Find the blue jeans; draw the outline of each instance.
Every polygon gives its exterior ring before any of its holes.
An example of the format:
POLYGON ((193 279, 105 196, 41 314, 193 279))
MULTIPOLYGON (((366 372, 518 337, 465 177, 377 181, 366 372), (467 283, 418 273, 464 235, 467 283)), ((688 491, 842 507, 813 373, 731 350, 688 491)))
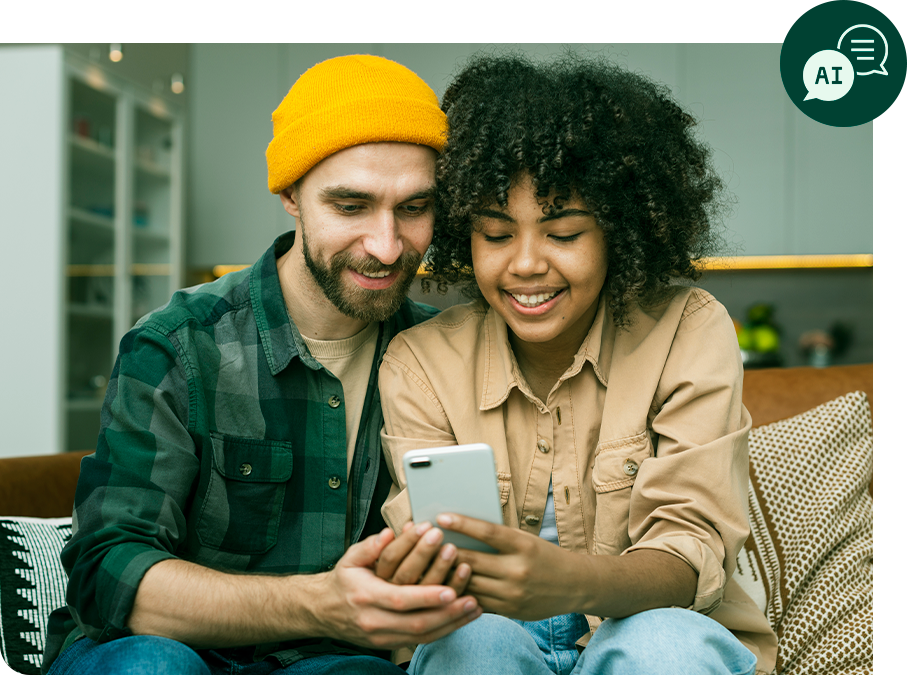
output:
POLYGON ((234 650, 195 650, 174 640, 152 636, 132 636, 99 644, 87 638, 80 639, 59 655, 51 667, 48 675, 267 675, 275 672, 284 675, 403 675, 403 670, 389 661, 369 656, 327 655, 304 659, 284 668, 272 660, 255 662, 234 659, 234 650))
POLYGON ((418 646, 408 671, 409 675, 484 675, 489 673, 523 675, 593 675, 674 675, 753 675, 757 658, 719 623, 701 614, 686 609, 666 608, 646 611, 623 619, 605 621, 595 633, 586 648, 580 654, 572 643, 589 629, 582 615, 566 615, 535 622, 520 622, 488 614, 433 643, 418 646))

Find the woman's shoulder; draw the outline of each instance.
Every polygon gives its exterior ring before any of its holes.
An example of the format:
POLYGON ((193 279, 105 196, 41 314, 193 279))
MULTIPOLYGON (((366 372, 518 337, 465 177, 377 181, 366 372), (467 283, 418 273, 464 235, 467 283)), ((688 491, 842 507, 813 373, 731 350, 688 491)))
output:
POLYGON ((418 359, 430 356, 433 361, 442 361, 448 355, 458 354, 467 357, 478 349, 483 335, 489 307, 483 300, 479 299, 468 303, 455 305, 444 310, 430 319, 402 331, 395 336, 388 347, 387 353, 391 358, 404 359, 414 356, 418 359))
POLYGON ((714 317, 716 315, 727 315, 727 310, 712 294, 701 288, 693 286, 672 286, 665 290, 663 294, 656 301, 643 306, 636 306, 636 311, 651 318, 658 322, 665 320, 678 323, 688 328, 714 317))

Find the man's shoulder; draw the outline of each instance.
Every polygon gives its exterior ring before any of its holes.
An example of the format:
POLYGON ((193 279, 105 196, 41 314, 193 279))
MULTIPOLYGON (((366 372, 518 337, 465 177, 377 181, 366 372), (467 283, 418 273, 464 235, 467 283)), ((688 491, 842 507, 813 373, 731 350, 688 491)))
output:
POLYGON ((240 309, 251 307, 250 281, 251 267, 225 275, 217 280, 178 290, 171 297, 167 304, 151 312, 137 322, 136 328, 144 328, 153 329, 164 334, 170 334, 189 324, 203 329, 218 324, 227 315, 240 309))

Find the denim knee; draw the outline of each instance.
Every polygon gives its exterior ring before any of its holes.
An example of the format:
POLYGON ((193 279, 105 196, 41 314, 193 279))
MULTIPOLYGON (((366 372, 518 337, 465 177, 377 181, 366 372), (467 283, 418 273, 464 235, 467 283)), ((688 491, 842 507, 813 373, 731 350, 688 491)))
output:
POLYGON ((493 614, 484 614, 478 619, 434 642, 421 645, 417 648, 408 670, 411 675, 437 675, 441 674, 474 675, 493 673, 503 675, 511 673, 522 675, 540 673, 550 675, 550 671, 545 664, 543 654, 527 631, 513 620, 493 614))
POLYGON ((210 675, 210 671, 200 656, 191 648, 177 641, 155 636, 132 636, 99 644, 87 638, 83 638, 74 643, 56 659, 49 672, 53 675, 83 675, 88 672, 94 675, 167 675, 173 673, 184 675, 210 675))
POLYGON ((646 611, 621 619, 610 619, 603 622, 582 654, 574 672, 619 675, 644 672, 652 675, 681 673, 693 675, 750 675, 755 672, 756 657, 722 625, 704 615, 690 610, 675 608, 666 608, 646 611))

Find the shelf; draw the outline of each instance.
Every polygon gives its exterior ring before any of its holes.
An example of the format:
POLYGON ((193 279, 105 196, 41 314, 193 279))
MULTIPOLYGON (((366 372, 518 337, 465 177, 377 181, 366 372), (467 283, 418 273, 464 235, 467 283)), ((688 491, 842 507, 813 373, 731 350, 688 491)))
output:
MULTIPOLYGON (((13 310, 41 308, 34 318, 43 340, 26 340, 8 353, 0 368, 11 380, 27 382, 26 393, 5 407, 0 422, 13 430, 14 446, 20 447, 19 437, 33 439, 45 450, 57 452, 93 447, 97 439, 104 392, 123 337, 131 330, 136 316, 164 304, 176 289, 183 285, 185 212, 185 110, 178 101, 167 102, 165 118, 156 117, 150 103, 156 100, 155 94, 115 74, 115 68, 89 62, 69 53, 61 44, 0 47, 0 81, 5 99, 35 104, 2 107, 7 141, 0 150, 0 162, 11 167, 11 190, 4 191, 0 206, 10 223, 19 223, 24 249, 58 251, 59 263, 43 272, 47 282, 12 305, 13 310), (28 183, 54 160, 56 176, 42 187, 42 198, 56 208, 35 208, 36 198, 28 183), (21 430, 30 415, 40 422, 27 433, 21 430), (46 398, 46 406, 28 405, 37 396, 46 398), (54 85, 35 87, 37 81, 54 85), (47 360, 48 348, 56 357, 47 360)), ((17 255, 7 277, 24 279, 29 256, 17 255)))
POLYGON ((158 164, 150 160, 140 158, 136 160, 135 165, 138 171, 148 176, 155 178, 168 180, 170 177, 170 172, 168 167, 164 165, 158 164))
MULTIPOLYGON (((71 264, 67 266, 67 277, 111 277, 115 276, 115 265, 109 264, 71 264)), ((172 269, 170 263, 133 263, 130 267, 130 274, 133 276, 170 276, 172 269)))
POLYGON ((113 218, 109 216, 98 214, 86 209, 78 207, 69 207, 69 216, 71 220, 82 224, 89 225, 102 230, 112 232, 113 226, 113 218))
POLYGON ((82 318, 92 318, 109 320, 113 320, 113 309, 110 307, 80 303, 71 303, 67 305, 70 316, 82 318))
POLYGON ((103 403, 103 398, 99 397, 92 397, 82 396, 67 399, 66 404, 67 410, 74 412, 89 412, 100 411, 103 403))

